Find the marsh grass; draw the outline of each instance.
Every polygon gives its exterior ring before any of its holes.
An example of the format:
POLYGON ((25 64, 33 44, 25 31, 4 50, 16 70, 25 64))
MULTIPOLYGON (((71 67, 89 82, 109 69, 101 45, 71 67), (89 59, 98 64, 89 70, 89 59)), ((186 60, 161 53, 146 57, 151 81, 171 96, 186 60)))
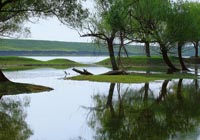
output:
MULTIPOLYGON (((69 79, 76 80, 84 80, 100 82, 122 83, 140 83, 153 81, 158 80, 164 80, 169 79, 167 80, 174 79, 197 79, 198 77, 192 74, 182 73, 177 72, 172 74, 166 74, 167 69, 168 69, 162 57, 158 56, 153 56, 149 58, 144 56, 133 56, 131 57, 121 58, 122 66, 119 68, 126 70, 134 71, 134 73, 132 72, 131 74, 127 75, 104 75, 86 76, 82 76, 82 75, 69 78, 69 79), (145 73, 138 73, 142 71, 147 72, 145 73), (152 72, 156 72, 157 73, 152 73, 152 72)), ((98 63, 96 64, 108 67, 110 67, 111 66, 109 58, 98 63)), ((179 63, 178 58, 174 57, 170 57, 171 60, 175 66, 180 67, 179 63)))
POLYGON ((197 79, 198 77, 194 75, 190 74, 184 74, 180 73, 172 74, 142 74, 134 73, 136 74, 124 75, 92 75, 86 76, 84 75, 76 76, 68 78, 66 79, 77 80, 84 80, 89 81, 102 82, 119 83, 141 83, 153 81, 158 80, 182 79, 197 79))
POLYGON ((57 59, 46 61, 41 61, 30 58, 19 57, 13 56, 1 56, 0 59, 0 68, 6 70, 19 70, 32 69, 40 67, 45 67, 62 68, 67 68, 75 66, 79 66, 84 65, 70 60, 64 59, 57 59))
MULTIPOLYGON (((128 70, 145 71, 149 71, 162 72, 166 71, 167 67, 161 56, 153 56, 149 58, 145 56, 132 56, 130 57, 123 57, 122 56, 120 66, 119 64, 120 69, 128 70)), ((111 67, 110 60, 108 59, 102 61, 97 63, 97 64, 102 65, 106 67, 111 67)), ((178 58, 174 57, 170 57, 171 60, 175 66, 180 67, 179 63, 178 58)))

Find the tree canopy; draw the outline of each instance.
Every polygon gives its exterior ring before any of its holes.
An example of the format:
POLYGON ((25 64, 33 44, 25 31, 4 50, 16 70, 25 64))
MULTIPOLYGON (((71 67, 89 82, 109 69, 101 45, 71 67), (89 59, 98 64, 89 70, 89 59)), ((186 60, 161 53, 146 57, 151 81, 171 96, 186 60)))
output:
POLYGON ((24 32, 27 33, 29 32, 28 28, 24 28, 24 22, 26 21, 30 21, 32 17, 44 18, 50 16, 55 16, 60 19, 61 19, 62 16, 62 21, 67 23, 71 25, 78 22, 78 19, 80 19, 80 17, 84 15, 84 11, 81 6, 80 1, 76 0, 72 1, 66 0, 58 0, 60 1, 54 0, 0 0, 0 35, 3 36, 13 36, 15 32, 16 33, 20 33, 24 32))

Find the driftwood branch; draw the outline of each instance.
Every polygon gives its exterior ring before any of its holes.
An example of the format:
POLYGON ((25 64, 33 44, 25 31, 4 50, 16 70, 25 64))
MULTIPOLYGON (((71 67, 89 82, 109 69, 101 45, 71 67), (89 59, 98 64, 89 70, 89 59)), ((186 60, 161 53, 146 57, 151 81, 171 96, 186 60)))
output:
MULTIPOLYGON (((112 70, 114 71, 109 71, 105 73, 99 74, 102 75, 127 75, 128 73, 122 70, 112 70)), ((89 72, 85 69, 81 70, 75 69, 77 68, 73 68, 72 70, 82 75, 95 75, 93 73, 89 72)))
POLYGON ((72 70, 82 75, 93 75, 93 74, 89 72, 85 69, 82 70, 84 71, 79 70, 75 68, 72 69, 72 70))

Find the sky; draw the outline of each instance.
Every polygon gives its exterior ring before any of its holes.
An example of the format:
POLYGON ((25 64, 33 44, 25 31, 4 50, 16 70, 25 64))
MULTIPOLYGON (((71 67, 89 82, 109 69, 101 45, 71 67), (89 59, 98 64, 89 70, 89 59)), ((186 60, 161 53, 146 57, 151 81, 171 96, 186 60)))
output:
MULTIPOLYGON (((37 22, 35 23, 27 22, 25 25, 25 26, 30 28, 31 33, 29 37, 26 37, 26 38, 22 36, 21 39, 46 40, 56 41, 75 42, 91 42, 92 40, 91 38, 87 37, 80 37, 79 33, 75 30, 71 29, 68 27, 60 23, 58 19, 54 17, 54 18, 41 19, 37 22)), ((86 8, 90 8, 90 12, 94 10, 93 0, 88 0, 82 5, 86 8)))
POLYGON ((76 30, 71 29, 68 27, 60 23, 57 18, 50 18, 46 19, 41 19, 35 23, 27 22, 25 25, 25 26, 30 28, 31 34, 27 37, 21 37, 21 39, 25 39, 42 40, 48 40, 57 41, 74 42, 91 42, 91 38, 84 37, 80 37, 80 36, 76 30))

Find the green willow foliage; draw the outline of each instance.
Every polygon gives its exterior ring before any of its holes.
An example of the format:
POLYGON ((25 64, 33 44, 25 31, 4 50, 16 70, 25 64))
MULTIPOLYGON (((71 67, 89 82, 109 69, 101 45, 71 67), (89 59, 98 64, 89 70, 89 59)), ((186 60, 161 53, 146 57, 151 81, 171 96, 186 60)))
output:
POLYGON ((26 122, 25 123, 26 113, 25 108, 28 106, 30 101, 28 99, 22 100, 16 99, 4 98, 0 100, 0 118, 1 116, 0 125, 0 139, 3 140, 27 140, 33 133, 26 122))
POLYGON ((48 17, 56 16, 59 19, 64 23, 68 23, 68 25, 75 26, 75 24, 80 24, 80 19, 84 18, 86 15, 86 10, 83 10, 82 7, 81 2, 77 0, 25 0, 0 0, 0 35, 3 36, 11 36, 15 33, 17 32, 19 33, 23 31, 28 32, 28 28, 24 28, 23 24, 24 22, 29 20, 33 17, 43 18, 48 17))

